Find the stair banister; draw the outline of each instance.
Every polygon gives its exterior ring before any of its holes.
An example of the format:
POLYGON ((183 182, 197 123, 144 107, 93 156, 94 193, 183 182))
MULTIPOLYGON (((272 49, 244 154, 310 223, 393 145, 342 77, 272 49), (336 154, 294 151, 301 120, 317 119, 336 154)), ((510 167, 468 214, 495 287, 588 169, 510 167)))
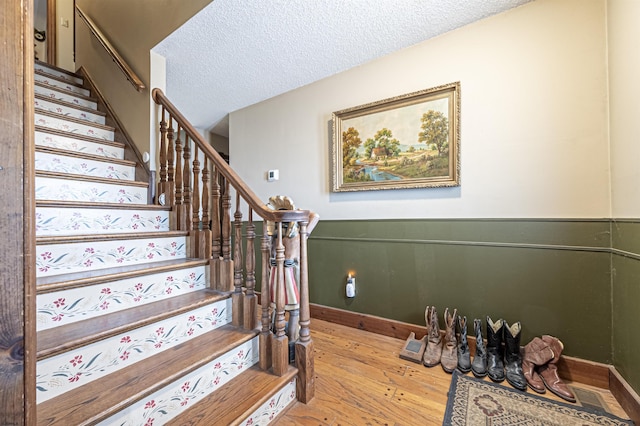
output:
POLYGON ((153 99, 162 109, 160 128, 160 176, 159 192, 175 213, 178 226, 186 226, 192 237, 194 256, 211 259, 211 276, 218 280, 216 289, 232 293, 233 324, 250 330, 261 325, 259 366, 280 376, 286 374, 289 362, 289 344, 285 329, 284 270, 285 250, 281 236, 283 223, 298 223, 300 231, 300 331, 298 340, 294 342, 296 365, 298 369, 297 398, 306 403, 312 399, 314 394, 313 344, 309 332, 310 316, 309 303, 307 245, 308 227, 312 214, 307 210, 274 210, 262 202, 218 153, 213 149, 168 99, 161 90, 156 88, 152 92, 153 99), (263 219, 263 233, 260 251, 262 270, 262 316, 260 322, 257 316, 257 299, 254 294, 255 272, 255 228, 253 222, 254 214, 263 219), (275 284, 275 307, 270 306, 269 275, 272 242, 275 246, 275 284), (243 255, 243 218, 240 202, 246 203, 249 217, 246 232, 247 254, 243 255), (273 222, 279 233, 274 243, 267 232, 267 222, 273 222), (202 173, 203 188, 208 186, 210 168, 212 173, 210 192, 198 190, 199 174, 202 173), (235 209, 232 214, 232 190, 235 194, 235 209), (204 161, 204 167, 200 168, 199 151, 204 161), (269 314, 270 309, 275 312, 273 322, 269 314), (172 147, 175 136, 175 158, 172 147), (192 144, 194 157, 189 156, 192 144), (185 225, 183 217, 189 218, 185 225))
POLYGON ((146 87, 142 81, 121 56, 107 38, 101 31, 90 17, 84 13, 78 5, 75 5, 76 12, 81 19, 86 23, 89 29, 103 47, 125 76, 138 92, 142 92, 146 87))

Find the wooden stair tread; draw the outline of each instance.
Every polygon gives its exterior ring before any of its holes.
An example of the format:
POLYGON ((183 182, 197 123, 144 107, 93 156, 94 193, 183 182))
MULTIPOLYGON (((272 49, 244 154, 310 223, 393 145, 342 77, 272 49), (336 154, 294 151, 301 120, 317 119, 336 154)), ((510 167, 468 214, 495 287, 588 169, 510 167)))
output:
POLYGON ((65 69, 48 63, 43 61, 38 60, 34 60, 34 63, 46 68, 52 69, 70 76, 78 78, 83 79, 83 76, 79 74, 65 69))
POLYGON ((120 311, 37 332, 37 355, 38 359, 49 357, 96 341, 156 322, 165 318, 179 314, 230 297, 228 294, 209 289, 204 289, 120 311))
POLYGON ((82 125, 84 125, 110 131, 115 131, 114 127, 93 122, 73 117, 58 113, 53 112, 39 108, 35 108, 35 113, 48 116, 54 118, 60 119, 82 125))
POLYGON ((153 204, 131 204, 113 203, 91 202, 65 201, 56 201, 36 200, 37 207, 73 208, 107 209, 136 210, 163 211, 169 211, 172 209, 168 206, 165 206, 153 204))
POLYGON ((65 101, 60 99, 48 97, 44 95, 38 94, 36 93, 34 96, 35 99, 39 99, 41 100, 51 102, 63 106, 90 113, 96 115, 107 117, 105 112, 94 109, 73 103, 65 101))
POLYGON ((175 259, 164 261, 156 262, 149 264, 142 264, 130 265, 104 269, 100 270, 100 275, 96 276, 96 271, 85 271, 61 275, 41 277, 36 278, 36 283, 37 293, 39 294, 108 282, 169 271, 182 269, 200 266, 209 264, 207 259, 175 259))
POLYGON ((92 102, 98 103, 97 99, 95 98, 71 91, 59 87, 46 84, 36 81, 33 82, 37 86, 46 88, 78 98, 92 102))
POLYGON ((70 151, 62 149, 55 148, 43 146, 36 146, 36 152, 40 152, 53 154, 62 156, 80 158, 90 160, 98 161, 106 163, 117 164, 126 166, 135 167, 137 162, 132 161, 108 157, 92 154, 88 154, 75 151, 70 151))
MULTIPOLYGON (((35 69, 34 72, 35 75, 39 75, 66 84, 79 88, 86 89, 83 85, 74 81, 71 81, 47 72, 35 69)), ((83 78, 80 76, 73 76, 77 78, 83 78)))
POLYGON ((169 421, 165 425, 179 426, 195 426, 196 425, 205 426, 217 424, 222 425, 233 425, 238 424, 270 398, 272 394, 287 384, 297 374, 298 370, 289 364, 286 374, 280 377, 262 370, 256 365, 246 371, 232 381, 227 383, 215 392, 203 398, 187 411, 169 421))
POLYGON ((91 176, 70 174, 68 173, 64 173, 41 171, 36 171, 36 176, 72 180, 79 180, 102 183, 118 185, 129 186, 148 187, 149 184, 146 182, 142 182, 133 180, 129 180, 109 178, 104 178, 91 176))
POLYGON ((38 425, 78 425, 98 422, 137 401, 149 395, 170 383, 213 360, 237 346, 258 335, 256 330, 248 331, 230 325, 226 325, 140 361, 132 365, 40 404, 38 404, 38 425))
POLYGON ((189 231, 161 231, 159 232, 118 233, 110 234, 90 234, 63 236, 44 236, 36 238, 36 244, 41 245, 86 242, 94 242, 112 240, 121 240, 158 238, 175 237, 187 236, 189 231))
POLYGON ((95 137, 88 136, 71 133, 60 130, 44 127, 36 125, 35 128, 36 132, 45 133, 62 136, 74 139, 84 140, 84 141, 106 145, 115 147, 120 148, 124 148, 125 146, 124 142, 114 141, 110 141, 103 139, 95 137))

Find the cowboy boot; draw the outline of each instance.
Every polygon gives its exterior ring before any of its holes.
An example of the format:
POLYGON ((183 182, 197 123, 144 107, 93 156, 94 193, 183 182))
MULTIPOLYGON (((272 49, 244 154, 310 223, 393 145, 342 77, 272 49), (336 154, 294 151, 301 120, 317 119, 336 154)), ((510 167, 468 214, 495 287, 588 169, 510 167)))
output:
POLYGON ((487 362, 488 374, 491 380, 495 382, 502 382, 505 377, 504 373, 503 354, 503 346, 502 348, 504 321, 501 318, 494 323, 487 315, 487 362))
POLYGON ((523 352, 522 366, 524 375, 530 388, 536 392, 541 393, 545 393, 546 389, 541 377, 535 370, 535 368, 543 365, 554 359, 555 356, 553 350, 540 337, 535 337, 532 341, 525 346, 523 352))
POLYGON ((487 376, 487 356, 486 349, 482 333, 482 319, 474 319, 474 327, 476 338, 476 347, 475 354, 472 365, 471 364, 471 369, 475 377, 481 378, 487 376))
POLYGON ((432 367, 440 363, 442 351, 442 340, 438 322, 437 313, 435 307, 427 307, 425 313, 425 317, 427 325, 427 346, 423 358, 423 366, 432 367))
POLYGON ((555 355, 553 359, 543 366, 539 367, 538 371, 546 387, 554 394, 570 402, 576 402, 575 396, 569 388, 559 377, 557 367, 562 352, 564 348, 563 343, 555 337, 547 335, 543 335, 542 340, 549 345, 555 355))
POLYGON ((468 373, 471 369, 470 351, 467 339, 467 321, 466 316, 462 317, 458 316, 458 325, 460 338, 457 350, 458 352, 458 364, 457 366, 458 370, 464 373, 468 373))
POLYGON ((444 313, 445 325, 445 335, 441 358, 441 365, 445 372, 452 373, 456 368, 458 363, 457 348, 457 341, 455 331, 457 315, 457 311, 455 308, 452 315, 449 314, 448 308, 446 308, 444 313))
POLYGON ((527 387, 527 382, 522 369, 522 359, 520 351, 521 329, 521 323, 517 322, 509 326, 505 321, 504 330, 505 352, 504 362, 505 366, 505 375, 508 382, 513 387, 522 391, 525 391, 527 387))

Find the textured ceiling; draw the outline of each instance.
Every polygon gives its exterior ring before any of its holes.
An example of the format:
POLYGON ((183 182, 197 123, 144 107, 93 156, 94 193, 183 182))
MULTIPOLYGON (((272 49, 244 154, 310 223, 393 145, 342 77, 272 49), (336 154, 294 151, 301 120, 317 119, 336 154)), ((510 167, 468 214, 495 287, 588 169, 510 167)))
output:
POLYGON ((210 130, 228 136, 228 113, 351 68, 454 29, 523 4, 532 0, 257 0, 251 1, 215 0, 153 49, 167 59, 167 95, 196 127, 210 130))

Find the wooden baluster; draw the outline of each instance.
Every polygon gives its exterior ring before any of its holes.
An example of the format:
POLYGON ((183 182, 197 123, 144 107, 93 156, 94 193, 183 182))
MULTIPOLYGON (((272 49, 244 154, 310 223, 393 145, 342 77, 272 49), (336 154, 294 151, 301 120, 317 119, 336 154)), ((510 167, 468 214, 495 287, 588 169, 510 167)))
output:
MULTIPOLYGON (((191 143, 188 135, 185 134, 185 139, 183 147, 183 155, 184 159, 183 164, 183 212, 184 212, 182 217, 184 229, 182 230, 191 230, 192 204, 191 167, 190 155, 191 151, 191 143)), ((192 247, 192 256, 196 256, 192 247)))
POLYGON ((175 151, 176 155, 175 162, 175 200, 176 224, 176 230, 184 230, 183 223, 183 207, 182 209, 183 201, 183 186, 182 182, 183 176, 182 160, 183 156, 183 147, 180 135, 180 127, 178 124, 177 129, 175 143, 175 151))
POLYGON ((211 287, 219 290, 223 290, 223 280, 222 273, 224 261, 222 255, 222 246, 221 242, 222 234, 220 217, 221 201, 221 191, 220 182, 222 178, 216 167, 214 165, 214 177, 212 183, 212 201, 211 228, 212 250, 212 257, 210 271, 211 283, 211 287))
POLYGON ((284 268, 285 250, 282 238, 282 223, 278 221, 277 226, 276 267, 275 290, 275 335, 272 335, 272 353, 273 373, 279 376, 283 375, 287 372, 289 358, 288 353, 288 337, 285 332, 285 309, 284 268))
POLYGON ((204 245, 202 228, 201 223, 201 213, 200 208, 201 204, 200 179, 200 170, 199 151, 198 146, 194 144, 193 169, 192 167, 193 181, 192 212, 191 223, 191 228, 193 236, 192 240, 194 256, 198 258, 204 258, 204 245))
POLYGON ((233 261, 231 258, 231 206, 230 187, 229 182, 224 178, 224 190, 222 196, 222 209, 223 211, 221 227, 222 241, 222 260, 220 263, 220 276, 219 278, 220 286, 219 290, 224 291, 231 291, 233 288, 233 278, 234 270, 233 261))
POLYGON ((299 319, 300 328, 299 337, 295 344, 295 355, 296 365, 298 369, 297 392, 298 400, 306 404, 313 399, 315 390, 314 381, 314 346, 310 334, 310 319, 308 273, 307 240, 308 239, 307 222, 300 222, 300 257, 299 261, 300 275, 300 321, 299 319))
MULTIPOLYGON (((165 200, 165 205, 169 206, 173 208, 175 205, 176 196, 175 195, 175 154, 174 137, 173 120, 171 116, 169 118, 169 125, 167 137, 168 141, 167 152, 167 183, 165 186, 166 191, 165 200)), ((175 225, 171 229, 175 229, 175 225)))
POLYGON ((257 327, 257 299, 255 293, 255 286, 256 282, 255 275, 255 225, 253 221, 253 210, 249 207, 249 215, 247 229, 246 258, 245 264, 246 272, 246 278, 245 282, 246 292, 244 296, 243 312, 244 316, 243 325, 245 329, 252 330, 257 327))
POLYGON ((204 164, 202 170, 202 201, 201 205, 202 213, 201 225, 203 236, 203 254, 201 258, 210 259, 212 255, 211 248, 211 236, 210 213, 211 206, 210 205, 210 190, 209 185, 210 175, 209 164, 207 156, 204 156, 204 164))
POLYGON ((165 109, 163 106, 161 110, 160 133, 160 150, 159 154, 160 170, 159 174, 160 176, 160 180, 158 184, 158 197, 163 196, 164 198, 163 204, 164 202, 166 205, 168 193, 166 195, 167 177, 167 148, 166 143, 167 123, 165 120, 165 109))
POLYGON ((268 370, 272 365, 271 333, 270 314, 270 300, 271 302, 269 280, 271 267, 270 262, 271 245, 267 227, 266 219, 263 223, 263 230, 261 248, 261 263, 262 267, 261 276, 261 321, 262 325, 261 332, 259 336, 259 348, 260 352, 259 361, 259 365, 262 370, 268 370))
POLYGON ((236 326, 242 326, 244 317, 243 312, 243 295, 242 291, 243 279, 243 270, 242 265, 243 261, 242 246, 243 241, 242 234, 242 214, 240 208, 240 197, 239 193, 236 193, 236 209, 234 215, 234 226, 235 230, 234 237, 234 291, 232 295, 232 323, 236 326))

